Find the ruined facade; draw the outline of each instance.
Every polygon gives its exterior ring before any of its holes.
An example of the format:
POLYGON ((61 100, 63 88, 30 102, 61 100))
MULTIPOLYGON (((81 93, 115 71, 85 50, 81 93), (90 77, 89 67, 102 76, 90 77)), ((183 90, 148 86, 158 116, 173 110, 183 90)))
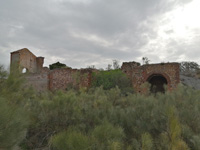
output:
MULTIPOLYGON (((25 48, 11 53, 11 68, 12 70, 12 65, 17 64, 19 71, 22 72, 25 68, 27 72, 25 76, 29 85, 32 85, 37 91, 51 90, 53 91, 59 89, 63 90, 68 88, 72 86, 78 85, 80 87, 89 87, 91 84, 92 76, 92 72, 98 71, 94 69, 82 69, 62 68, 51 70, 50 71, 47 67, 43 67, 44 57, 37 57, 28 50, 25 48)), ((168 63, 152 64, 144 65, 140 66, 140 64, 136 62, 124 62, 121 68, 122 71, 127 74, 127 75, 131 80, 134 90, 139 93, 144 93, 146 89, 142 86, 145 82, 149 82, 151 86, 150 88, 151 92, 164 92, 164 84, 166 84, 169 90, 174 90, 180 81, 179 76, 179 63, 168 63)))
POLYGON ((11 66, 15 64, 17 64, 19 67, 20 72, 24 71, 22 70, 25 69, 27 73, 28 72, 32 73, 41 72, 42 68, 43 70, 44 57, 37 57, 31 52, 26 48, 22 49, 17 51, 11 52, 11 66))
POLYGON ((136 91, 140 93, 144 93, 146 89, 145 90, 144 83, 146 82, 150 83, 150 88, 151 92, 164 92, 164 85, 166 84, 168 90, 172 90, 175 89, 180 81, 179 68, 179 63, 168 63, 152 64, 148 64, 140 66, 140 64, 136 62, 124 62, 122 66, 122 71, 127 74, 130 79, 131 77, 133 87, 135 90, 136 91))
POLYGON ((54 90, 60 89, 63 90, 67 89, 67 88, 72 86, 87 87, 91 84, 91 80, 92 72, 96 70, 90 69, 82 69, 62 68, 58 69, 50 70, 46 67, 43 67, 44 59, 44 57, 37 57, 31 52, 27 49, 25 48, 20 50, 12 52, 11 53, 11 68, 12 70, 12 66, 17 66, 17 69, 24 74, 23 69, 26 69, 25 77, 27 81, 28 84, 34 87, 37 91, 54 90))

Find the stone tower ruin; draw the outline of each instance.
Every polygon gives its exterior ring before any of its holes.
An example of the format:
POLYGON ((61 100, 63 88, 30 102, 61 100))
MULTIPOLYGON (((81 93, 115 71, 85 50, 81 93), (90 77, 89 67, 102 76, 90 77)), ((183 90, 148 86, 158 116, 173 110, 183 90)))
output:
POLYGON ((13 64, 14 65, 18 66, 19 71, 21 72, 25 70, 27 72, 33 73, 40 72, 41 72, 42 68, 43 68, 44 58, 45 57, 37 57, 31 52, 26 48, 25 48, 12 52, 11 53, 11 68, 13 64))

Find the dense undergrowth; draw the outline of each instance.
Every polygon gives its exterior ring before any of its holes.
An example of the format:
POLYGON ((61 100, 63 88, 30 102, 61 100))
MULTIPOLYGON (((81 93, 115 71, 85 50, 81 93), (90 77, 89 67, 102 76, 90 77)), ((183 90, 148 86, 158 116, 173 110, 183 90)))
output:
POLYGON ((200 91, 194 90, 190 88, 179 85, 176 91, 164 94, 150 95, 141 95, 130 93, 125 94, 117 87, 105 90, 102 86, 92 88, 87 91, 83 90, 76 91, 74 90, 38 93, 24 85, 22 76, 16 73, 8 76, 1 66, 0 71, 0 149, 12 149, 17 146, 24 150, 30 150, 39 148, 43 149, 58 150, 189 150, 200 150, 200 91))

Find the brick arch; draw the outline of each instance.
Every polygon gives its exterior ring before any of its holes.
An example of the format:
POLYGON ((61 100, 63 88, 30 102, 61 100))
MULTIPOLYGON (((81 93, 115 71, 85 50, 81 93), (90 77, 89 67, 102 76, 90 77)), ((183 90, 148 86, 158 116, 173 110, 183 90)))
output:
POLYGON ((145 79, 145 82, 149 80, 148 79, 155 75, 164 77, 167 81, 167 85, 170 90, 171 88, 171 82, 170 78, 166 73, 160 72, 152 72, 148 74, 147 75, 145 79))

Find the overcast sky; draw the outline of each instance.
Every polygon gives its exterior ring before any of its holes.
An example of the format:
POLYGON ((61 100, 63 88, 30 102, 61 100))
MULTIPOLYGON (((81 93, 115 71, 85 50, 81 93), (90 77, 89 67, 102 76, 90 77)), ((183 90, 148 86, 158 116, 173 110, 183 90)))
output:
POLYGON ((142 62, 142 57, 148 57, 151 63, 182 61, 193 61, 200 63, 200 8, 200 0, 0 0, 0 63, 9 67, 10 57, 10 52, 23 48, 27 48, 37 56, 45 56, 45 66, 58 61, 74 68, 84 68, 88 66, 94 65, 98 68, 106 68, 107 64, 111 63, 114 58, 121 62, 134 61, 142 62))

